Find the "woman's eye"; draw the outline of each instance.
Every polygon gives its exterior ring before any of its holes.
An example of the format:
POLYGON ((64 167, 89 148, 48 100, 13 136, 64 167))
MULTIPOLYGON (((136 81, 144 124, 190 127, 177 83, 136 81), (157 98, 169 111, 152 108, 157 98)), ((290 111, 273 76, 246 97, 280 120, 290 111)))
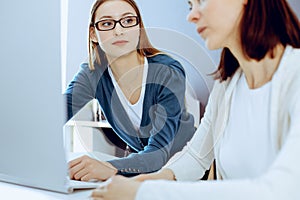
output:
POLYGON ((133 20, 132 19, 128 19, 124 21, 126 22, 125 23, 129 24, 132 23, 133 20))
POLYGON ((188 8, 190 12, 192 9, 192 4, 189 0, 188 2, 188 6, 190 8, 188 8))
MULTIPOLYGON (((199 4, 199 6, 203 4, 204 2, 205 4, 207 0, 198 0, 194 2, 195 5, 196 3, 198 7, 199 4)), ((191 1, 188 1, 189 7, 190 12, 193 8, 193 3, 191 1)))
POLYGON ((113 23, 109 21, 105 21, 107 22, 102 22, 101 25, 102 26, 104 27, 111 26, 113 23))
POLYGON ((135 23, 134 19, 130 17, 129 18, 125 18, 122 22, 124 24, 131 24, 135 23))

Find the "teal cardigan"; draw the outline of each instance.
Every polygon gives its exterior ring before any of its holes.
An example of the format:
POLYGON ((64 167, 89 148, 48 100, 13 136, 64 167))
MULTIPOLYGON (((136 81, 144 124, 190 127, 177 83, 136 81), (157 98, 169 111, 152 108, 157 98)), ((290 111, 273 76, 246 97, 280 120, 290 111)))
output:
POLYGON ((104 114, 107 120, 116 134, 128 145, 138 153, 132 153, 127 157, 109 161, 112 165, 118 169, 118 173, 127 176, 135 175, 141 173, 147 173, 159 170, 168 160, 174 153, 181 150, 186 143, 190 140, 193 135, 195 130, 193 116, 186 111, 184 102, 185 100, 185 73, 183 68, 179 62, 164 54, 159 54, 151 57, 147 57, 148 63, 148 73, 146 85, 140 129, 136 131, 131 122, 118 97, 107 69, 107 65, 103 66, 96 65, 93 71, 90 70, 87 63, 83 63, 80 69, 68 86, 65 94, 67 101, 68 118, 70 118, 88 102, 94 98, 98 99, 104 114))

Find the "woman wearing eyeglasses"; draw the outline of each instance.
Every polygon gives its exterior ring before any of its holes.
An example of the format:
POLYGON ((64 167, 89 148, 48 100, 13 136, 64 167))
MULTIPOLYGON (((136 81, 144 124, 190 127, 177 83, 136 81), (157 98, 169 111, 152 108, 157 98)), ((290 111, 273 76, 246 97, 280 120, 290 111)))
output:
POLYGON ((300 22, 286 0, 189 0, 190 10, 188 20, 194 23, 197 31, 205 41, 206 46, 210 49, 223 48, 221 59, 216 75, 217 80, 211 93, 204 117, 194 136, 184 149, 173 157, 161 171, 152 174, 140 175, 134 179, 129 179, 119 176, 114 177, 108 186, 95 190, 92 196, 98 200, 180 200, 184 199, 193 200, 281 200, 285 199, 294 200, 300 200, 299 184, 300 180, 300 162, 299 158, 300 144, 300 22), (199 181, 214 159, 216 160, 217 181, 199 181), (166 179, 170 181, 146 181, 142 183, 138 181, 146 179, 166 179))
POLYGON ((91 99, 96 98, 99 102, 106 118, 112 127, 114 133, 119 137, 135 152, 124 158, 103 162, 84 156, 69 162, 70 172, 70 178, 78 180, 87 181, 91 179, 105 180, 113 175, 118 174, 129 176, 156 171, 160 169, 174 153, 180 150, 192 136, 195 131, 193 117, 186 111, 184 103, 185 87, 185 73, 183 67, 174 59, 154 48, 150 43, 146 34, 139 10, 133 0, 99 0, 94 3, 91 12, 89 35, 89 63, 84 63, 68 87, 65 94, 67 98, 68 108, 68 117, 70 118, 91 99))

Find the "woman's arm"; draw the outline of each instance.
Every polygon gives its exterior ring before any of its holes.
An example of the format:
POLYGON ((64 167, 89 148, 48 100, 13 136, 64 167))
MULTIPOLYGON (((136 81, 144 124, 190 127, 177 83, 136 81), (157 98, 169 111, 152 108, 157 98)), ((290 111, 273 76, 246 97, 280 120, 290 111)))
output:
POLYGON ((137 181, 154 180, 176 180, 174 172, 170 169, 166 168, 164 168, 160 170, 160 171, 152 173, 147 174, 143 174, 133 177, 133 179, 137 181))
POLYGON ((148 138, 148 143, 143 148, 143 150, 137 153, 133 153, 128 157, 116 160, 109 161, 112 165, 119 169, 119 174, 130 176, 142 173, 147 173, 159 170, 168 160, 173 153, 179 151, 191 138, 195 131, 193 119, 191 115, 186 113, 184 105, 185 91, 185 77, 184 72, 177 69, 182 66, 169 66, 172 65, 181 65, 177 62, 173 62, 168 66, 161 64, 157 64, 149 63, 149 68, 152 68, 147 76, 155 77, 155 81, 148 78, 147 87, 148 95, 145 94, 143 115, 148 115, 148 121, 144 121, 144 123, 140 129, 140 139, 148 138), (156 99, 153 103, 151 98, 156 99), (151 74, 154 70, 155 74, 151 74))
MULTIPOLYGON (((68 120, 74 116, 84 105, 92 99, 95 98, 95 87, 92 86, 91 81, 91 73, 86 62, 85 64, 82 64, 78 73, 74 76, 73 80, 69 83, 64 95, 66 99, 67 105, 67 118, 68 120)), ((94 82, 99 82, 95 78, 94 82)))
MULTIPOLYGON (((197 180, 203 177, 205 172, 210 166, 213 161, 214 157, 213 147, 213 134, 211 128, 212 118, 215 111, 212 111, 212 104, 217 104, 215 99, 217 98, 224 89, 218 84, 216 84, 220 86, 214 88, 211 93, 205 114, 198 129, 194 135, 192 139, 184 149, 171 158, 164 168, 166 169, 170 169, 175 176, 177 180, 197 180)), ((160 172, 149 175, 142 176, 140 180, 149 179, 156 179, 165 178, 160 176, 160 172)), ((154 157, 152 162, 156 162, 156 157, 154 157)))
POLYGON ((136 200, 161 199, 171 199, 175 200, 184 199, 216 199, 231 200, 238 199, 251 200, 255 199, 260 200, 270 199, 277 200, 287 199, 292 200, 296 200, 300 199, 299 187, 300 173, 300 160, 298 159, 300 150, 300 125, 299 121, 300 117, 300 95, 297 93, 297 99, 294 103, 290 105, 290 124, 286 139, 279 152, 276 159, 266 172, 262 176, 251 179, 212 181, 188 182, 174 183, 163 181, 147 181, 143 183, 138 191, 136 200))

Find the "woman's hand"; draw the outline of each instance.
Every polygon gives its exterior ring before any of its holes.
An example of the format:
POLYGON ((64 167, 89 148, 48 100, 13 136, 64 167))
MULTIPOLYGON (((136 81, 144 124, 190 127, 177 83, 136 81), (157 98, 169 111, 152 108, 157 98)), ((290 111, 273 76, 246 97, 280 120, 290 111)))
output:
POLYGON ((107 162, 102 162, 95 159, 93 159, 85 155, 85 156, 80 157, 69 162, 69 170, 70 178, 72 179, 84 181, 88 181, 94 179, 101 180, 105 180, 109 178, 117 173, 117 169, 109 163, 107 162))
POLYGON ((93 200, 134 200, 139 187, 140 187, 141 183, 131 178, 127 178, 118 175, 111 178, 111 182, 106 186, 99 188, 98 188, 93 191, 91 196, 93 200))
POLYGON ((133 177, 133 179, 138 181, 153 180, 163 179, 166 180, 176 180, 175 177, 175 176, 172 170, 168 169, 164 169, 160 170, 160 171, 148 174, 143 174, 133 177))

